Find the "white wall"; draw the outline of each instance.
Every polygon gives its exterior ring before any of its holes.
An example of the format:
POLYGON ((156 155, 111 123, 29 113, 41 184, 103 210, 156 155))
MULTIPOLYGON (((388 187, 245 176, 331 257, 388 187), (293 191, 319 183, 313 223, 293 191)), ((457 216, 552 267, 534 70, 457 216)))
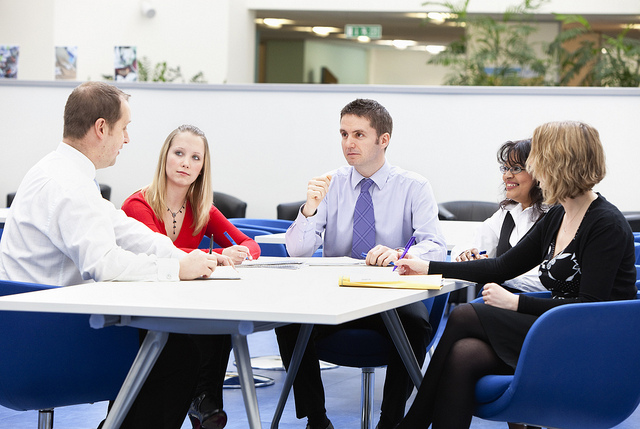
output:
MULTIPOLYGON (((172 129, 183 123, 193 123, 205 131, 212 147, 214 188, 237 196, 248 202, 248 217, 276 218, 276 204, 304 199, 308 179, 344 164, 338 132, 340 108, 357 97, 375 98, 388 108, 394 119, 394 132, 388 152, 390 162, 425 175, 430 180, 438 201, 469 199, 497 201, 501 198, 500 177, 495 159, 495 151, 506 140, 530 137, 536 125, 553 120, 576 119, 590 123, 599 130, 607 155, 609 173, 597 189, 623 210, 640 210, 640 193, 635 191, 637 163, 640 158, 640 89, 596 88, 515 88, 316 85, 188 85, 128 84, 121 87, 131 95, 132 121, 130 128, 131 142, 121 153, 115 166, 98 172, 98 181, 113 186, 112 200, 118 207, 127 196, 150 181, 161 144, 172 129)), ((0 104, 1 146, 3 155, 0 159, 0 198, 15 190, 28 169, 56 146, 61 137, 63 106, 75 83, 0 81, 0 99, 13 101, 0 104)))
POLYGON ((250 12, 244 8, 239 13, 237 7, 243 0, 193 0, 185 1, 163 0, 149 0, 156 10, 155 18, 145 18, 141 13, 141 1, 113 0, 106 2, 79 0, 24 1, 0 0, 0 44, 16 44, 21 46, 18 79, 45 80, 54 79, 54 46, 79 46, 77 80, 100 80, 103 75, 114 75, 114 46, 138 46, 138 58, 148 57, 153 64, 165 61, 172 67, 180 66, 186 81, 201 70, 209 83, 222 83, 228 80, 229 67, 233 67, 234 82, 253 82, 253 65, 255 52, 254 27, 250 12), (228 58, 233 51, 233 60, 228 58), (233 49, 228 46, 234 42, 233 49), (249 31, 247 21, 251 26, 249 31))
POLYGON ((54 30, 54 23, 52 17, 54 9, 53 2, 36 0, 15 1, 11 0, 0 0, 0 45, 20 46, 18 65, 18 79, 54 79, 55 54, 52 42, 54 30), (31 11, 28 15, 25 11, 31 11))

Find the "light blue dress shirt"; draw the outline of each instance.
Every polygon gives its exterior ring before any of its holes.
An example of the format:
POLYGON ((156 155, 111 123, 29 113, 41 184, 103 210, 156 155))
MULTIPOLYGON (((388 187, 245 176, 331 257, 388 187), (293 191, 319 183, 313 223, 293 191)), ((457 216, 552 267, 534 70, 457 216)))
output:
MULTIPOLYGON (((446 245, 439 223, 437 205, 429 182, 422 176, 390 165, 387 161, 371 178, 375 183, 370 189, 374 206, 376 231, 376 243, 392 248, 403 248, 413 234, 416 238, 416 244, 410 248, 409 253, 422 259, 444 261, 447 253, 446 245)), ((323 256, 351 256, 353 225, 353 212, 360 190, 360 182, 364 177, 351 166, 345 166, 331 173, 332 178, 327 194, 320 204, 315 215, 307 218, 299 211, 297 218, 286 233, 286 248, 292 257, 309 257, 323 244, 323 256)))

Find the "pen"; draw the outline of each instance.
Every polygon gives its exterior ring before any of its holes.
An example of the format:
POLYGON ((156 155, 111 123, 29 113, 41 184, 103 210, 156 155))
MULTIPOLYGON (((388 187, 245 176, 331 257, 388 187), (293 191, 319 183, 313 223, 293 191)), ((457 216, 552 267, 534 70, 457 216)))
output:
MULTIPOLYGON (((232 245, 237 245, 237 244, 229 234, 225 231, 224 233, 225 237, 229 240, 232 245)), ((253 260, 250 254, 244 258, 246 260, 248 259, 253 260)))
POLYGON ((228 232, 225 231, 224 233, 225 237, 229 240, 232 245, 237 245, 237 244, 228 233, 228 232))
MULTIPOLYGON (((407 243, 402 254, 401 255, 399 259, 401 259, 405 257, 410 247, 414 244, 416 239, 415 236, 412 236, 407 243)), ((397 266, 394 265, 394 267, 392 271, 395 271, 397 267, 397 266)))
POLYGON ((213 233, 210 238, 210 243, 209 254, 212 254, 214 240, 213 239, 213 233))

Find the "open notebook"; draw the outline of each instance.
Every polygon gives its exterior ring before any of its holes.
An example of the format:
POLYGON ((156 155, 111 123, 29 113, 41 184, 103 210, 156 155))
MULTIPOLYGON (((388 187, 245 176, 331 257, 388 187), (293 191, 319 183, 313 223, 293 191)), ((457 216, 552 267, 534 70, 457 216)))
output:
POLYGON ((224 279, 222 280, 229 279, 241 279, 241 275, 234 267, 228 266, 218 266, 207 279, 224 279))
POLYGON ((350 276, 340 276, 339 283, 340 286, 361 287, 395 288, 408 289, 440 289, 442 286, 442 275, 413 275, 401 276, 396 272, 386 270, 379 272, 351 274, 350 276))

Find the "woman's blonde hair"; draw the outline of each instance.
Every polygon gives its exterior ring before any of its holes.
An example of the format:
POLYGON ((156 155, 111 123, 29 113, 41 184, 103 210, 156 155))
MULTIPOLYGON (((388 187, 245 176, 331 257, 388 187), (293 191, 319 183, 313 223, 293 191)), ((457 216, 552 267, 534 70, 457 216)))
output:
POLYGON ((590 190, 606 176, 605 156, 598 131, 586 123, 570 121, 546 123, 536 128, 533 135, 530 155, 527 160, 527 169, 537 180, 541 180, 545 203, 550 205, 562 202, 567 199, 574 198, 590 190))
POLYGON ((182 125, 170 133, 163 144, 154 177, 152 182, 145 191, 145 199, 154 211, 156 216, 161 219, 168 208, 165 201, 167 187, 166 166, 167 157, 173 141, 176 136, 181 133, 190 133, 202 139, 204 144, 203 167, 197 179, 190 185, 186 197, 192 209, 194 221, 191 226, 194 230, 194 237, 208 223, 210 209, 213 202, 213 195, 211 181, 210 151, 206 136, 200 129, 192 125, 182 125))

